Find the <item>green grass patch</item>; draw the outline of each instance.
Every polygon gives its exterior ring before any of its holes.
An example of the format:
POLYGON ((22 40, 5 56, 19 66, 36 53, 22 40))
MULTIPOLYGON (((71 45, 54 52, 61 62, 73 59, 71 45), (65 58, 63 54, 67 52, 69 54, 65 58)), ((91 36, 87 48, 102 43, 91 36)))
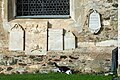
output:
POLYGON ((1 74, 0 76, 0 80, 112 80, 112 76, 107 76, 99 75, 85 74, 71 74, 69 75, 61 73, 50 73, 46 74, 19 74, 5 75, 1 74))

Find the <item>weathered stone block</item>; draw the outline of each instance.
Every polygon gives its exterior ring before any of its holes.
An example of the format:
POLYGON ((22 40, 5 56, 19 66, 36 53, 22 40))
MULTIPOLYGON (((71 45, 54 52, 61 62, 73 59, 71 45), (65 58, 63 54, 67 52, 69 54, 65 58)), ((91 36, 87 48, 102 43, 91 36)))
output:
POLYGON ((75 43, 76 45, 75 36, 70 32, 66 32, 66 33, 64 37, 64 49, 75 49, 75 43))
POLYGON ((50 29, 48 29, 48 50, 63 50, 63 29, 57 29, 53 28, 55 29, 52 28, 50 29))
POLYGON ((2 60, 4 56, 1 54, 0 55, 0 62, 2 60))
POLYGON ((23 26, 18 25, 20 24, 15 24, 15 26, 11 29, 9 37, 9 50, 13 50, 14 51, 19 50, 23 51, 24 49, 24 31, 22 27, 23 26))
POLYGON ((95 43, 93 42, 80 42, 76 45, 79 47, 95 47, 95 43))
POLYGON ((101 23, 105 26, 109 26, 110 24, 110 20, 105 20, 101 23))
POLYGON ((118 41, 116 40, 107 40, 105 41, 98 42, 97 41, 96 46, 118 46, 118 41))
POLYGON ((4 47, 2 46, 2 42, 0 40, 0 48, 4 47))
POLYGON ((26 41, 25 46, 25 50, 26 54, 33 55, 45 55, 47 52, 46 53, 47 49, 47 29, 48 25, 47 27, 47 22, 45 21, 37 23, 30 23, 32 24, 29 23, 30 26, 26 27, 26 35, 25 33, 26 38, 25 41, 26 41))

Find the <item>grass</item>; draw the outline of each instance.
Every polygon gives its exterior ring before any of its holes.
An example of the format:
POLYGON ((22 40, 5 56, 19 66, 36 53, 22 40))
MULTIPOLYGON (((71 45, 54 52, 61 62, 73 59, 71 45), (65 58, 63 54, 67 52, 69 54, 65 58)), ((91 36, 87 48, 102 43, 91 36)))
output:
POLYGON ((17 74, 7 75, 1 74, 0 76, 0 80, 112 80, 112 76, 107 76, 99 75, 85 74, 73 74, 69 75, 61 73, 51 73, 47 74, 17 74))

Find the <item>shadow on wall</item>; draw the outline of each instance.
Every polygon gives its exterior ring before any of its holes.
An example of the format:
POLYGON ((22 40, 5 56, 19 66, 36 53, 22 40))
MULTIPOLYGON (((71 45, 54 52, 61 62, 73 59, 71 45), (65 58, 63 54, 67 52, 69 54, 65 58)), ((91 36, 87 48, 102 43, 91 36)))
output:
POLYGON ((13 0, 8 0, 8 5, 7 6, 8 10, 7 8, 8 12, 9 13, 5 14, 6 16, 8 14, 8 21, 14 20, 15 18, 15 8, 14 4, 15 6, 15 1, 13 0))
POLYGON ((48 24, 47 22, 48 28, 52 28, 52 24, 48 22, 48 24))
POLYGON ((102 34, 100 33, 104 30, 102 22, 103 22, 102 16, 99 12, 100 17, 101 25, 100 31, 99 29, 98 33, 94 33, 95 35, 102 34))
POLYGON ((116 48, 112 50, 112 59, 111 72, 113 72, 115 74, 117 74, 118 62, 118 47, 116 47, 116 48))

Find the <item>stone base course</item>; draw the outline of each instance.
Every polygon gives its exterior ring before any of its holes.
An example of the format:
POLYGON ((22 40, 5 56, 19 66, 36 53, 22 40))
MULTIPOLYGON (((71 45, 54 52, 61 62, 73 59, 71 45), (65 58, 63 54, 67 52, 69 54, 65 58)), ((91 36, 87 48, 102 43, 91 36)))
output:
POLYGON ((114 47, 104 48, 106 47, 101 47, 97 48, 93 47, 95 50, 96 51, 92 51, 90 48, 82 47, 74 50, 58 51, 48 51, 47 55, 25 55, 25 53, 23 52, 14 52, 2 50, 0 52, 0 73, 2 74, 6 74, 21 73, 19 74, 26 73, 46 73, 52 71, 57 68, 53 65, 53 62, 56 62, 58 65, 63 66, 67 66, 75 71, 78 71, 84 73, 93 73, 104 72, 108 72, 110 70, 111 64, 111 50, 115 48, 114 47))

